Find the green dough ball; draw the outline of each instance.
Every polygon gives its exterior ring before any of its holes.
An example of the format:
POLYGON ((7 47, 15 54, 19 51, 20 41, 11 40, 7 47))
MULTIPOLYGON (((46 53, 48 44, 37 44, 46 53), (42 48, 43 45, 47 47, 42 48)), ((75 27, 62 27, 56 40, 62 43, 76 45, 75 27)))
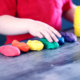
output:
POLYGON ((53 43, 56 49, 57 48, 59 47, 59 43, 53 41, 53 43))
POLYGON ((46 38, 41 38, 40 41, 44 44, 44 48, 49 49, 55 49, 59 47, 59 44, 58 43, 53 41, 51 44, 46 38))

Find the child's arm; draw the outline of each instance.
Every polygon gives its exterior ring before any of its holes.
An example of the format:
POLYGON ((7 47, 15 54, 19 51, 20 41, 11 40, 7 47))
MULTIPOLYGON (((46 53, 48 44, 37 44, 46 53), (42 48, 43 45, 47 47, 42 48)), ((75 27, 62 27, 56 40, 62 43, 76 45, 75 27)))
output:
POLYGON ((20 18, 16 18, 8 15, 2 15, 4 16, 0 16, 0 34, 11 35, 15 35, 28 33, 28 31, 31 35, 36 36, 40 38, 44 37, 43 36, 50 42, 52 42, 52 38, 56 43, 58 40, 55 35, 58 35, 56 36, 60 37, 62 36, 58 33, 59 32, 50 26, 42 22, 29 19, 20 18))
POLYGON ((64 13, 63 12, 63 17, 69 21, 72 22, 74 21, 74 14, 76 7, 77 6, 73 4, 71 9, 64 13))

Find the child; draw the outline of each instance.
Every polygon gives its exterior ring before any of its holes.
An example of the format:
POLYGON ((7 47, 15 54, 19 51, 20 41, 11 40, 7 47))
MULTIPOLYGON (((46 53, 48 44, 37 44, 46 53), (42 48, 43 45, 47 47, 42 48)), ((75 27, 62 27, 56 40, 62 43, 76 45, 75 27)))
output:
POLYGON ((10 43, 15 39, 19 41, 31 38, 34 36, 36 36, 40 38, 44 37, 43 36, 50 42, 52 42, 53 39, 56 42, 58 42, 58 38, 57 40, 56 36, 61 37, 61 36, 58 31, 61 30, 61 16, 65 17, 68 20, 73 22, 74 14, 74 10, 75 12, 76 7, 72 2, 72 0, 0 0, 0 34, 8 35, 7 36, 7 40, 5 44, 9 44, 10 43))

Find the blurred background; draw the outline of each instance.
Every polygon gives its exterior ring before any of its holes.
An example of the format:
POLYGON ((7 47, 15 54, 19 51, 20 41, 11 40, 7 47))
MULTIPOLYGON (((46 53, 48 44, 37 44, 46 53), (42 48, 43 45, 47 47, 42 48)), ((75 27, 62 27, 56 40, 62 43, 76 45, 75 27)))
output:
MULTIPOLYGON (((73 27, 73 24, 69 22, 63 18, 62 19, 62 30, 68 29, 73 27)), ((74 4, 78 5, 79 7, 80 4, 80 0, 72 0, 74 4)))
MULTIPOLYGON (((62 19, 62 30, 65 30, 73 27, 73 24, 67 21, 63 18, 62 19)), ((6 36, 4 35, 0 35, 0 46, 4 44, 6 40, 6 36)), ((80 5, 80 0, 72 0, 74 4, 79 5, 80 5)))

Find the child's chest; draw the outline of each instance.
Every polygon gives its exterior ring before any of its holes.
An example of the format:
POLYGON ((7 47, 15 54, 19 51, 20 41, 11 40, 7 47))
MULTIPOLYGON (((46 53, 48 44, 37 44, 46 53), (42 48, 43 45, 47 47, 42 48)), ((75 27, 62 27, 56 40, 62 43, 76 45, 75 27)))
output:
POLYGON ((36 19, 40 18, 41 20, 45 18, 43 17, 48 17, 48 20, 50 18, 52 14, 56 11, 60 14, 62 14, 62 12, 63 0, 17 0, 17 13, 19 17, 28 18, 36 19))

